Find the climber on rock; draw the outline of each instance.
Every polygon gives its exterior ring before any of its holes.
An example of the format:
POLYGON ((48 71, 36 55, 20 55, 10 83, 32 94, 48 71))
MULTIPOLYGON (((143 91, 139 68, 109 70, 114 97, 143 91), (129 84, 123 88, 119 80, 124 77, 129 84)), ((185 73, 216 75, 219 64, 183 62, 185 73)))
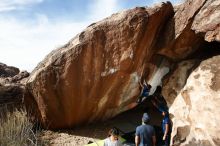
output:
POLYGON ((163 96, 161 92, 162 92, 162 88, 161 86, 157 86, 157 87, 153 95, 152 94, 152 98, 150 98, 153 105, 161 112, 161 111, 165 111, 168 112, 168 107, 166 101, 163 96))
POLYGON ((145 79, 142 85, 141 81, 139 81, 139 83, 142 89, 141 92, 141 94, 138 98, 137 103, 140 104, 145 96, 146 99, 149 95, 150 89, 151 89, 151 85, 146 83, 145 79))

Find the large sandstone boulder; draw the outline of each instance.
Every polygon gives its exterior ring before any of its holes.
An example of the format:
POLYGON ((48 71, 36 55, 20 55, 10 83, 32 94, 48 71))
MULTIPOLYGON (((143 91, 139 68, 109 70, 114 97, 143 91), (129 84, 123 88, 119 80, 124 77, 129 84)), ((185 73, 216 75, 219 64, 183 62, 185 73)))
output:
POLYGON ((216 146, 220 145, 220 129, 219 125, 220 117, 220 108, 219 110, 220 101, 220 56, 216 56, 212 58, 204 61, 203 61, 196 70, 192 72, 187 80, 186 84, 180 92, 171 107, 170 112, 172 116, 173 126, 172 137, 174 145, 183 146, 216 146))
POLYGON ((98 120, 104 120, 112 117, 124 111, 132 108, 136 105, 135 101, 139 93, 139 89, 138 80, 142 77, 146 77, 149 81, 152 77, 152 72, 156 71, 157 65, 150 63, 150 60, 156 51, 155 46, 160 32, 163 26, 169 18, 173 16, 173 9, 171 3, 163 3, 153 8, 147 8, 141 7, 121 12, 113 15, 105 20, 92 24, 63 47, 52 52, 42 61, 32 73, 28 81, 27 86, 28 93, 25 98, 27 105, 32 111, 35 110, 36 115, 44 127, 53 129, 60 128, 66 128, 81 124, 83 124, 98 120))
POLYGON ((211 0, 187 0, 185 3, 174 8, 170 3, 163 3, 153 8, 146 8, 144 7, 132 9, 115 14, 104 20, 91 25, 64 46, 50 53, 35 69, 31 74, 26 86, 27 90, 25 97, 26 106, 42 124, 46 128, 54 129, 63 128, 67 128, 100 120, 105 120, 136 106, 135 102, 139 92, 138 80, 145 78, 155 87, 160 84, 165 74, 171 69, 170 73, 163 82, 163 94, 169 106, 173 123, 173 127, 172 140, 174 145, 193 146, 197 146, 219 145, 219 130, 218 126, 219 118, 218 101, 219 95, 219 56, 212 58, 201 63, 197 70, 193 71, 199 57, 209 53, 209 48, 204 51, 204 47, 208 45, 206 41, 211 42, 217 46, 209 47, 214 49, 219 48, 219 9, 219 0, 215 1, 211 0), (200 52, 196 56, 195 52, 200 52))

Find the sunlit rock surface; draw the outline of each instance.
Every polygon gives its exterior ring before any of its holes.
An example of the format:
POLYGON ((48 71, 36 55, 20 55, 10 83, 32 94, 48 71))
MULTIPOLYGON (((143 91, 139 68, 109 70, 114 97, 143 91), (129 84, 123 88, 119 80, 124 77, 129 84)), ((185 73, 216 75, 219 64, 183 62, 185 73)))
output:
POLYGON ((207 60, 208 56, 213 56, 220 53, 217 51, 210 55, 208 44, 213 49, 219 49, 219 0, 189 0, 182 4, 174 7, 169 3, 163 3, 152 8, 141 7, 114 14, 110 17, 96 23, 92 24, 74 38, 66 45, 50 53, 35 69, 31 74, 26 87, 27 91, 25 97, 26 105, 37 119, 42 123, 45 128, 53 129, 68 128, 100 120, 106 120, 120 113, 136 106, 135 102, 140 91, 138 81, 145 78, 152 86, 151 95, 157 85, 163 85, 163 94, 170 108, 171 116, 173 124, 172 143, 177 146, 199 146, 220 145, 219 140, 220 138, 218 124, 220 120, 219 109, 219 75, 220 57, 217 56, 207 60), (206 59, 199 65, 200 61, 206 59), (198 57, 207 55, 206 57, 198 57))
POLYGON ((158 39, 158 35, 166 21, 173 15, 173 9, 171 3, 164 3, 152 8, 147 8, 141 7, 114 14, 110 17, 99 22, 92 24, 63 47, 52 52, 40 63, 32 73, 27 84, 27 93, 25 97, 26 104, 36 115, 44 127, 53 129, 60 128, 66 128, 99 120, 104 120, 112 117, 135 106, 135 102, 140 91, 138 81, 142 76, 149 80, 153 77, 153 73, 159 67, 150 61, 156 51, 154 46, 158 39))
POLYGON ((178 61, 185 58, 197 50, 203 42, 204 40, 202 36, 196 34, 191 28, 194 18, 203 5, 206 0, 187 0, 186 2, 180 5, 176 6, 175 7, 175 13, 174 17, 171 18, 167 24, 163 34, 161 38, 161 42, 164 44, 160 46, 161 48, 159 53, 162 55, 166 56, 176 61, 178 61))
POLYGON ((190 73, 197 62, 197 60, 185 60, 187 61, 183 61, 178 64, 177 65, 172 73, 170 73, 166 80, 164 80, 162 93, 164 97, 167 102, 168 106, 170 106, 174 103, 173 102, 181 90, 185 85, 190 73))
POLYGON ((212 58, 204 61, 203 61, 196 70, 191 73, 184 87, 180 92, 177 97, 174 101, 170 109, 170 112, 172 116, 173 128, 172 136, 173 138, 173 144, 183 146, 216 146, 220 145, 220 129, 219 125, 220 117, 220 108, 219 110, 220 101, 220 56, 216 56, 212 58))
POLYGON ((215 41, 220 41, 220 5, 220 1, 218 0, 206 0, 205 4, 203 6, 198 13, 194 19, 192 26, 192 29, 195 30, 196 33, 204 35, 206 41, 210 42, 215 41))

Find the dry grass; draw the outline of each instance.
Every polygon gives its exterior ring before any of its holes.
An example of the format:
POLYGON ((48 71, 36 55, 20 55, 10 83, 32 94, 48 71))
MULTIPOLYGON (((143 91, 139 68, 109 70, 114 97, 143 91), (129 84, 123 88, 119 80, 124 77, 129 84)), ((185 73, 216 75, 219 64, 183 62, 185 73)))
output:
POLYGON ((1 107, 0 110, 0 146, 33 146, 46 145, 46 142, 43 141, 38 138, 38 135, 39 131, 37 130, 33 131, 33 123, 32 123, 28 120, 27 113, 25 110, 18 110, 16 109, 10 110, 6 107, 1 107))

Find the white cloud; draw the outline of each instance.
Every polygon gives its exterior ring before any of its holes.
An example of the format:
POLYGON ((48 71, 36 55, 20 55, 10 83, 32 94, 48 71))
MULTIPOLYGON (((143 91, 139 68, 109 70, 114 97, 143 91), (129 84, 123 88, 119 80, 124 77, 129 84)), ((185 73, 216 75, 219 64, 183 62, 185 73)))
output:
POLYGON ((43 2, 43 0, 1 0, 0 3, 0 12, 7 11, 15 10, 16 9, 20 9, 26 6, 35 4, 43 2))
POLYGON ((22 69, 26 69, 30 71, 52 50, 65 43, 76 34, 82 30, 87 24, 83 22, 81 23, 69 22, 71 23, 51 23, 47 21, 46 16, 41 15, 38 19, 37 24, 33 25, 27 24, 15 19, 6 20, 4 19, 0 19, 0 58, 0 62, 1 62, 18 67, 22 69))
MULTIPOLYGON (((168 0, 174 5, 177 5, 182 3, 186 0, 168 0)), ((167 0, 153 0, 153 4, 152 5, 156 4, 157 3, 169 1, 167 0)))
MULTIPOLYGON (((0 17, 0 62, 20 68, 22 70, 24 69, 29 71, 33 70, 40 61, 42 61, 45 56, 54 49, 66 43, 78 33, 80 32, 87 26, 93 22, 101 19, 110 15, 116 11, 117 5, 117 0, 94 0, 94 4, 90 5, 90 11, 88 19, 82 22, 71 22, 70 20, 64 21, 60 21, 52 22, 46 15, 42 14, 37 14, 30 20, 26 21, 17 19, 14 17, 0 17)), ((25 0, 23 4, 26 2, 32 2, 35 0, 25 0)), ((38 0, 39 2, 43 0, 38 0)), ((20 0, 14 1, 16 2, 20 0)))
POLYGON ((90 12, 90 14, 89 19, 95 21, 101 20, 102 19, 116 12, 120 9, 120 7, 118 3, 119 0, 91 0, 94 2, 89 6, 90 12))

